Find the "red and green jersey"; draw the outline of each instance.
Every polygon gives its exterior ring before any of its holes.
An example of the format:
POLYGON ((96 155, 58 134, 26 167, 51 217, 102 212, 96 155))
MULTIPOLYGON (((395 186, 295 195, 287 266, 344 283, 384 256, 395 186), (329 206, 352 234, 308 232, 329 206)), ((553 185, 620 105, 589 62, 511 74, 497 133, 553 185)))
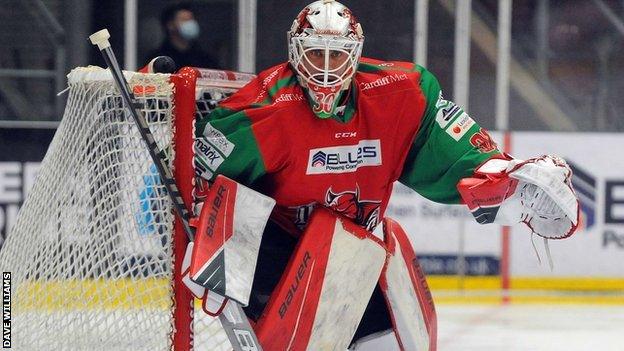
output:
POLYGON ((211 181, 217 174, 222 174, 274 198, 277 203, 274 218, 293 234, 304 228, 314 207, 325 206, 345 215, 370 230, 380 221, 388 204, 393 182, 398 180, 429 199, 444 203, 460 203, 460 197, 455 185, 462 178, 471 176, 475 168, 489 158, 500 153, 485 130, 479 127, 460 107, 443 98, 438 81, 429 71, 413 63, 387 62, 363 58, 354 77, 344 113, 333 118, 321 119, 314 115, 305 95, 289 65, 285 63, 262 72, 257 78, 226 100, 209 115, 199 119, 196 124, 195 163, 200 176, 211 181))

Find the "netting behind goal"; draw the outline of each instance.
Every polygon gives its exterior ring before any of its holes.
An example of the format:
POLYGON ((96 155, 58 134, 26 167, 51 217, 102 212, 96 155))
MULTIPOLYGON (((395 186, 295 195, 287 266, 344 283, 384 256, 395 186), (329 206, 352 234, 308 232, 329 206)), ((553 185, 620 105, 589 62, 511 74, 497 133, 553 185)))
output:
MULTIPOLYGON (((172 350, 187 350, 193 342, 196 349, 228 349, 227 339, 217 321, 197 313, 192 323, 175 324, 177 315, 193 318, 193 303, 184 287, 179 287, 174 278, 180 250, 173 213, 163 186, 131 117, 124 107, 108 71, 97 68, 79 68, 69 74, 69 98, 63 119, 41 166, 40 172, 0 253, 0 269, 12 273, 12 348, 18 350, 172 350), (188 340, 194 328, 195 341, 188 340)), ((187 202, 191 202, 192 172, 192 119, 198 108, 206 114, 221 98, 235 90, 218 86, 213 79, 199 79, 196 90, 194 73, 189 70, 186 77, 157 74, 126 74, 160 148, 165 150, 171 167, 190 169, 180 188, 187 202), (188 140, 178 140, 177 135, 183 127, 188 140), (179 96, 184 88, 190 97, 179 96)))

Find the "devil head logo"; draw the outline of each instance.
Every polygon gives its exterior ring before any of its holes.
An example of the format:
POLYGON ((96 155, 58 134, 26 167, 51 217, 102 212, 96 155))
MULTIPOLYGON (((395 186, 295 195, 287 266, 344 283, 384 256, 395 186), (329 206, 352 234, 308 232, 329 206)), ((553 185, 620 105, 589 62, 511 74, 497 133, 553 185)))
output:
POLYGON ((491 152, 497 149, 497 144, 493 140, 489 134, 485 129, 481 128, 478 132, 471 136, 470 141, 472 145, 479 149, 480 152, 486 153, 491 152))
POLYGON ((360 200, 360 195, 359 186, 356 186, 355 191, 347 191, 336 193, 332 191, 331 187, 327 190, 325 201, 325 206, 345 216, 354 220, 357 224, 361 225, 371 232, 374 229, 379 221, 380 207, 381 201, 360 200))

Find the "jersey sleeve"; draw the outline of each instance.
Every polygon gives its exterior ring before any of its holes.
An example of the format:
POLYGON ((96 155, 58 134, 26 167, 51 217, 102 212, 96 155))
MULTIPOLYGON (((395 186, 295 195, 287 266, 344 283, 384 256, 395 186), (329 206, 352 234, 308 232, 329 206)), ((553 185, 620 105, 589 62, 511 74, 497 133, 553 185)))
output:
POLYGON ((195 151, 194 161, 197 175, 212 182, 218 173, 224 175, 242 184, 251 185, 266 172, 263 156, 260 151, 249 114, 262 105, 254 102, 256 98, 259 84, 256 79, 230 97, 209 114, 198 118, 196 122, 196 131, 194 147, 195 151))
POLYGON ((426 101, 426 107, 420 128, 411 146, 405 161, 399 181, 416 191, 423 196, 433 201, 450 204, 456 204, 461 202, 461 198, 456 186, 460 179, 471 176, 478 165, 493 157, 502 154, 485 129, 481 128, 463 109, 451 101, 444 99, 439 83, 432 73, 417 64, 414 69, 420 71, 420 80, 419 84, 426 101))

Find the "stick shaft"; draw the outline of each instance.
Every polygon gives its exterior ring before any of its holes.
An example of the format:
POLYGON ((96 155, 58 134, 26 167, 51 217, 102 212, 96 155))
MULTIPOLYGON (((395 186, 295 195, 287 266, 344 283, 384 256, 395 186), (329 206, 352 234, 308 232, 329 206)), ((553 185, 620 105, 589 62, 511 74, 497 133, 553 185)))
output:
POLYGON ((166 155, 159 148, 145 118, 139 111, 140 104, 138 104, 128 85, 118 64, 111 47, 107 47, 101 50, 102 55, 111 71, 114 79, 119 89, 123 100, 137 125, 142 138, 146 142, 150 156, 155 165, 170 198, 173 204, 173 206, 181 221, 185 231, 190 241, 194 241, 194 230, 190 227, 189 222, 190 215, 183 201, 172 174, 166 162, 166 155))
MULTIPOLYGON (((137 125, 142 138, 146 142, 150 156, 154 162, 176 212, 182 223, 185 231, 190 241, 194 241, 194 231, 189 222, 190 215, 188 210, 185 206, 174 179, 166 163, 166 155, 159 149, 144 117, 139 111, 140 104, 138 104, 119 66, 113 51, 107 41, 98 44, 101 53, 114 78, 123 100, 137 125)), ((234 351, 263 351, 256 336, 240 304, 230 299, 226 308, 229 313, 220 313, 219 318, 234 351)))

